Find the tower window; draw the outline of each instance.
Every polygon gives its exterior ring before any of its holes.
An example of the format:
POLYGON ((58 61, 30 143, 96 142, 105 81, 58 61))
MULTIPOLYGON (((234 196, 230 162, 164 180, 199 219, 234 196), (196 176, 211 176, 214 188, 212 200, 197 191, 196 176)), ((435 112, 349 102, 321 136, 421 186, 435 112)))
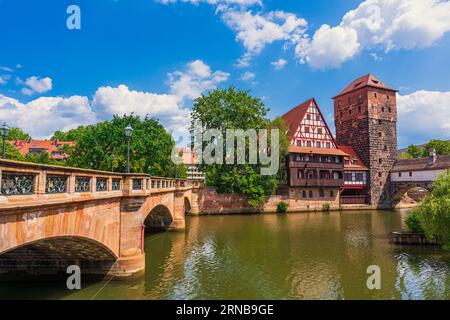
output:
POLYGON ((379 119, 378 122, 379 125, 383 124, 382 123, 381 119, 379 119))
POLYGON ((381 177, 382 175, 382 173, 380 171, 378 174, 378 177, 381 177))
POLYGON ((383 106, 382 108, 382 112, 386 111, 385 110, 383 106))
POLYGON ((312 190, 309 190, 309 198, 313 198, 313 194, 312 190))
POLYGON ((387 151, 388 147, 387 149, 387 145, 384 145, 384 151, 387 151))
POLYGON ((341 119, 343 115, 342 111, 341 110, 340 115, 341 119))
POLYGON ((378 93, 374 92, 374 97, 377 98, 377 94, 378 93))
POLYGON ((349 109, 349 115, 351 115, 352 111, 353 110, 349 109))
POLYGON ((379 158, 378 161, 380 165, 382 162, 382 158, 379 158))
POLYGON ((387 94, 387 100, 391 99, 390 98, 389 94, 388 96, 387 94))
POLYGON ((382 137, 382 132, 379 132, 378 135, 380 137, 382 137))
POLYGON ((389 114, 390 113, 392 112, 392 108, 390 106, 388 110, 389 110, 389 114))

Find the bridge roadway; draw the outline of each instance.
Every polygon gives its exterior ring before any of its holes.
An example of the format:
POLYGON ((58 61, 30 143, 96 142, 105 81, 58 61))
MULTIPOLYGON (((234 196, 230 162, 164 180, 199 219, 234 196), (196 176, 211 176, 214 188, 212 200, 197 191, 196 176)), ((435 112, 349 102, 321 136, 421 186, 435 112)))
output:
POLYGON ((79 265, 83 274, 111 275, 118 278, 141 274, 145 268, 144 237, 145 229, 183 230, 185 226, 185 215, 189 212, 196 214, 199 210, 198 204, 199 190, 203 187, 202 183, 140 174, 124 174, 48 165, 44 165, 4 160, 0 160, 0 275, 4 276, 13 273, 43 274, 65 273, 67 266, 74 264, 79 265))

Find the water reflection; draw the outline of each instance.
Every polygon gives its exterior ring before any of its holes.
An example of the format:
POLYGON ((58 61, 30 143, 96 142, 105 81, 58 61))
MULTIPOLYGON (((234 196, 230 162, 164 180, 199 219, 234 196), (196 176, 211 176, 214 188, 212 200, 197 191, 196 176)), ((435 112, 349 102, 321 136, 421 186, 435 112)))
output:
MULTIPOLYGON (((123 282, 96 283, 85 285, 81 291, 69 292, 60 286, 43 287, 37 283, 27 288, 26 298, 109 299, 449 299, 450 255, 432 247, 400 247, 389 244, 387 237, 390 231, 402 229, 402 213, 382 211, 275 215, 193 217, 188 219, 186 233, 167 233, 147 235, 145 240, 146 260, 146 276, 140 279, 123 282), (379 265, 382 273, 382 289, 373 291, 367 289, 366 282, 368 275, 366 271, 369 265, 379 265)), ((24 297, 22 284, 8 284, 8 290, 0 284, 0 297, 24 297)))

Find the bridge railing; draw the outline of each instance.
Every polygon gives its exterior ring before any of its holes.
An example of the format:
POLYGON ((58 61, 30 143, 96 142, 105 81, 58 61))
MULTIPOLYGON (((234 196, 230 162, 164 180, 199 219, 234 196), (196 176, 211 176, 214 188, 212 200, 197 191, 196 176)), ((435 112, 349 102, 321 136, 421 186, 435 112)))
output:
POLYGON ((146 195, 157 192, 166 192, 195 187, 200 187, 199 183, 179 179, 151 176, 147 174, 128 174, 61 166, 37 164, 7 160, 0 160, 0 207, 18 206, 27 201, 43 200, 56 202, 64 198, 71 202, 76 198, 80 199, 104 197, 146 195))

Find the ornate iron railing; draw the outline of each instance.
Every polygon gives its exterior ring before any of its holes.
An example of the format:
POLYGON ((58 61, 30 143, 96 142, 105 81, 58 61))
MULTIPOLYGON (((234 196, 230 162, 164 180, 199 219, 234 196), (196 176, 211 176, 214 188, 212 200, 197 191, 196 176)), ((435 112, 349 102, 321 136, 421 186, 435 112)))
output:
POLYGON ((99 192, 103 191, 107 191, 108 187, 108 183, 107 178, 97 178, 96 181, 96 191, 99 192))
POLYGON ((75 192, 81 192, 79 193, 85 192, 89 192, 90 190, 90 182, 91 178, 89 177, 76 177, 75 184, 75 192))
POLYGON ((133 184, 133 190, 142 190, 142 179, 133 179, 132 186, 133 184))
POLYGON ((61 193, 66 193, 67 191, 67 176, 56 176, 52 175, 46 177, 46 193, 52 194, 61 193))
POLYGON ((1 183, 1 193, 4 195, 24 195, 33 194, 34 192, 35 176, 33 175, 18 174, 8 173, 3 173, 1 183))
POLYGON ((121 188, 121 179, 114 178, 113 180, 112 178, 112 191, 119 191, 121 188))

